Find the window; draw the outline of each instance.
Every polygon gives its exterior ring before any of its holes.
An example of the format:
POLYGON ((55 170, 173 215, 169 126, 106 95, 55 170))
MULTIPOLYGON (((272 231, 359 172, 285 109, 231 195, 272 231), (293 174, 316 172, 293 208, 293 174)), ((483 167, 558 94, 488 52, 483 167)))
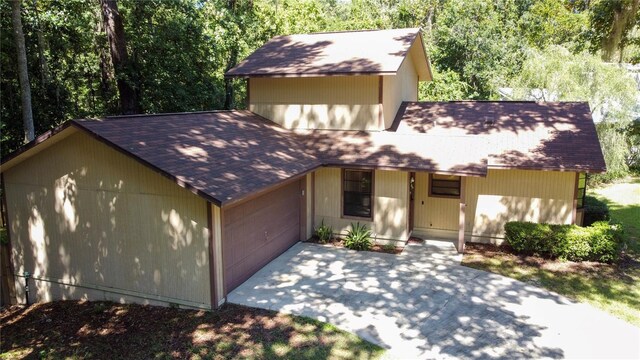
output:
POLYGON ((349 216, 367 218, 372 218, 372 188, 373 172, 366 170, 351 170, 345 169, 343 173, 343 216, 349 216))
POLYGON ((430 174, 430 184, 429 195, 434 196, 458 198, 460 197, 460 188, 461 178, 458 176, 446 175, 430 174))
POLYGON ((578 177, 577 192, 577 208, 580 209, 584 207, 584 203, 586 194, 586 181, 587 183, 586 173, 579 173, 578 177))

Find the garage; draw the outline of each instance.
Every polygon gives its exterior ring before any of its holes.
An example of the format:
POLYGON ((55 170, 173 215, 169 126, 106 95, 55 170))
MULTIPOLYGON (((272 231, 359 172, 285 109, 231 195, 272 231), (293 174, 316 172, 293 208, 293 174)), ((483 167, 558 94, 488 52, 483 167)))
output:
POLYGON ((268 263, 300 240, 302 189, 302 181, 300 180, 277 188, 263 195, 233 207, 224 209, 222 217, 223 227, 223 255, 225 286, 227 292, 231 291, 241 284, 268 263))

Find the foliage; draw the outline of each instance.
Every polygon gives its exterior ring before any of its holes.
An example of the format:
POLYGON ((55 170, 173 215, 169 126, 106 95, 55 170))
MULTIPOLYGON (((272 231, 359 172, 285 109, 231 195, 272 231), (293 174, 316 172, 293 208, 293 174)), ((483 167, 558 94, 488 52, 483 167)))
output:
MULTIPOLYGON (((135 90, 144 113, 173 112, 244 107, 246 95, 245 80, 224 79, 224 73, 273 36, 283 34, 382 28, 422 27, 426 48, 432 64, 434 82, 420 84, 419 99, 427 100, 496 99, 498 88, 507 85, 563 91, 560 100, 589 100, 595 113, 605 112, 607 119, 626 119, 627 97, 621 97, 626 86, 613 66, 606 70, 597 56, 588 57, 579 51, 587 47, 598 53, 599 33, 600 16, 611 17, 611 7, 600 6, 615 0, 588 2, 543 0, 525 1, 497 0, 473 0, 466 2, 451 0, 358 0, 348 1, 326 0, 206 0, 151 0, 147 1, 119 0, 131 62, 126 78, 135 90), (615 105, 602 110, 604 103, 615 105)), ((118 113, 116 80, 97 2, 74 0, 60 2, 36 0, 23 3, 23 20, 36 133, 40 134, 72 118, 99 117, 118 113)), ((23 144, 15 45, 10 31, 0 31, 0 122, 1 156, 5 155, 23 144)), ((617 125, 600 129, 610 169, 615 169, 621 156, 630 159, 616 132, 625 133, 627 123, 622 121, 617 125)), ((10 2, 0 2, 0 30, 11 30, 10 2)), ((630 52, 638 50, 638 26, 632 24, 625 43, 630 52)), ((632 142, 628 136, 622 135, 627 144, 632 142)))
POLYGON ((590 30, 588 34, 591 45, 592 52, 601 51, 603 59, 607 61, 613 61, 617 51, 619 63, 624 59, 624 49, 629 45, 639 45, 635 43, 640 39, 639 33, 632 31, 640 22, 640 13, 638 12, 639 2, 635 0, 596 0, 591 4, 589 14, 589 20, 590 30))
POLYGON ((626 133, 628 142, 629 152, 627 159, 627 163, 630 169, 636 171, 640 171, 640 119, 636 119, 623 131, 626 133))
POLYGON ((553 231, 552 226, 548 224, 542 224, 527 222, 509 222, 504 225, 505 233, 505 242, 517 253, 530 255, 535 254, 545 257, 551 257, 553 250, 551 241, 554 240, 552 235, 553 231))
POLYGON ((394 244, 390 243, 383 245, 382 248, 384 252, 391 253, 395 252, 396 248, 396 246, 394 244))
POLYGON ((5 245, 9 244, 8 234, 7 232, 7 228, 3 227, 1 227, 0 230, 0 245, 5 245))
POLYGON ((608 221, 610 218, 608 205, 604 202, 595 197, 586 195, 585 199, 583 211, 584 216, 582 221, 583 226, 588 226, 598 221, 608 221))
POLYGON ((598 122, 597 129, 608 171, 605 175, 594 175, 594 181, 606 180, 625 176, 628 171, 629 148, 626 129, 633 119, 636 103, 639 93, 634 79, 623 69, 615 65, 603 63, 598 57, 587 53, 573 54, 566 48, 559 46, 551 46, 543 50, 530 50, 519 75, 511 80, 515 99, 546 101, 588 101, 594 118, 598 122))
POLYGON ((541 0, 532 2, 532 4, 520 19, 519 24, 522 32, 525 36, 531 46, 538 49, 543 49, 551 45, 558 44, 563 44, 573 49, 579 49, 583 47, 583 38, 582 34, 587 30, 588 24, 588 17, 586 12, 582 11, 578 11, 574 8, 569 7, 565 2, 554 0, 541 0))
POLYGON ((449 1, 438 10, 432 37, 427 40, 432 60, 442 72, 453 71, 459 75, 461 81, 469 85, 469 90, 466 94, 466 98, 479 99, 489 99, 495 97, 495 89, 517 73, 524 51, 524 42, 519 39, 517 31, 518 15, 514 2, 506 0, 493 1, 479 0, 472 0, 467 2, 449 1))
POLYGON ((623 239, 621 224, 613 224, 606 221, 599 221, 588 227, 582 227, 574 225, 564 225, 542 224, 527 222, 508 222, 505 226, 505 239, 507 243, 516 253, 528 255, 537 255, 549 258, 557 258, 574 261, 588 261, 611 262, 618 258, 623 239))
POLYGON ((432 67, 433 76, 433 80, 429 82, 423 82, 419 84, 419 99, 426 101, 442 101, 461 100, 465 99, 469 86, 461 80, 459 74, 452 70, 445 70, 441 72, 436 67, 432 67))
POLYGON ((347 235, 345 236, 344 243, 345 247, 354 250, 368 250, 371 248, 372 244, 371 230, 364 224, 360 224, 359 222, 355 224, 351 223, 351 229, 347 231, 347 235))
POLYGON ((326 225, 324 224, 324 220, 322 220, 320 226, 314 229, 314 233, 318 238, 320 242, 321 243, 325 243, 331 240, 333 236, 333 229, 330 225, 326 225))

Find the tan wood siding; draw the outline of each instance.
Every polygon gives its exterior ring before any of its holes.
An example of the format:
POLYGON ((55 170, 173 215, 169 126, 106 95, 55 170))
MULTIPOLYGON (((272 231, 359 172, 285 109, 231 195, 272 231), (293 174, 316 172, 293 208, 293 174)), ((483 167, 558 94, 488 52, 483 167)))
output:
POLYGON ((404 61, 396 75, 384 76, 383 89, 383 108, 385 129, 391 127, 396 115, 402 101, 417 101, 417 96, 418 78, 411 55, 404 59, 404 61))
POLYGON ((490 238, 502 238, 504 233, 504 224, 509 221, 525 221, 567 224, 571 223, 572 218, 575 181, 575 173, 570 172, 520 170, 500 170, 490 169, 486 178, 471 177, 466 179, 466 222, 465 226, 468 234, 490 238))
POLYGON ((306 174, 306 198, 305 196, 306 204, 306 225, 306 239, 310 239, 313 234, 314 230, 314 213, 315 209, 313 208, 314 204, 314 173, 306 174))
POLYGON ((359 222, 368 226, 379 239, 404 240, 408 239, 408 200, 408 190, 409 172, 375 170, 374 178, 373 221, 342 218, 341 213, 342 196, 341 191, 341 168, 323 168, 315 172, 315 214, 314 219, 316 226, 323 221, 334 228, 334 232, 345 235, 351 223, 359 222))
POLYGON ((424 172, 416 173, 414 206, 415 206, 415 221, 414 225, 416 232, 431 230, 448 230, 457 231, 459 227, 459 222, 460 200, 455 198, 429 197, 429 174, 424 172))
POLYGON ((379 105, 378 76, 336 76, 334 77, 274 78, 252 78, 249 84, 251 96, 250 110, 271 120, 287 128, 347 129, 375 130, 380 128, 378 123, 379 115, 379 105))
POLYGON ((215 269, 215 277, 216 275, 215 283, 217 299, 215 305, 219 306, 223 304, 225 299, 224 286, 224 274, 223 257, 222 234, 222 229, 221 208, 215 205, 211 204, 209 205, 213 208, 211 212, 213 228, 213 236, 215 249, 214 253, 215 257, 213 262, 215 269))
MULTIPOLYGON (((11 218, 10 229, 13 246, 12 258, 17 275, 27 271, 43 281, 35 281, 38 300, 95 298, 99 297, 116 301, 123 300, 173 302, 189 306, 210 307, 209 265, 207 215, 207 202, 159 175, 130 158, 82 133, 76 133, 41 153, 17 165, 5 174, 9 214, 11 218)), ((23 291, 23 278, 15 283, 23 291)))

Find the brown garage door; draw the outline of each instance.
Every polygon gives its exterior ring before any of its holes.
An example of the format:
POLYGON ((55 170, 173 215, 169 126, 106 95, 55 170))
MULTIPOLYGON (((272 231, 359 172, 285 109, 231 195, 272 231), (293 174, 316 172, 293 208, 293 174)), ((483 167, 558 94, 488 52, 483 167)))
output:
POLYGON ((224 211, 223 216, 223 247, 225 284, 227 293, 231 291, 272 260, 281 254, 299 240, 300 226, 301 183, 297 181, 291 184, 281 187, 259 197, 224 211))

